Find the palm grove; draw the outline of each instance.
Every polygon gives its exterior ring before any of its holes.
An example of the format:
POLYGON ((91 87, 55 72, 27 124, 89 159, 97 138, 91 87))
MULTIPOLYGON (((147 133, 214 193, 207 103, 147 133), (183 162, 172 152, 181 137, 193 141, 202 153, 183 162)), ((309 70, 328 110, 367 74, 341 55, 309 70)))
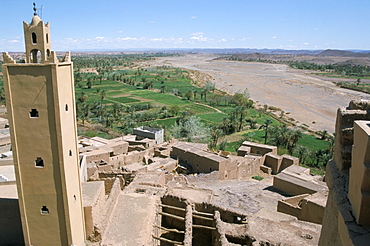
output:
POLYGON ((247 89, 231 95, 215 89, 215 84, 209 81, 202 84, 195 84, 191 80, 187 71, 169 66, 141 66, 137 64, 149 61, 158 56, 177 55, 175 54, 140 54, 132 55, 118 54, 116 55, 95 55, 74 57, 77 117, 79 124, 79 134, 90 136, 101 135, 105 137, 111 137, 123 134, 132 133, 132 129, 141 125, 164 128, 166 139, 173 137, 187 141, 208 143, 210 148, 235 151, 242 140, 248 139, 278 146, 282 151, 299 157, 301 162, 314 166, 322 166, 331 156, 330 148, 324 149, 313 149, 308 146, 300 145, 299 141, 306 136, 297 128, 290 127, 269 112, 267 104, 264 108, 255 109, 247 89), (230 135, 239 135, 239 140, 232 142, 227 141, 230 135), (82 73, 80 68, 93 68, 95 72, 82 73), (258 139, 252 135, 263 135, 258 139))

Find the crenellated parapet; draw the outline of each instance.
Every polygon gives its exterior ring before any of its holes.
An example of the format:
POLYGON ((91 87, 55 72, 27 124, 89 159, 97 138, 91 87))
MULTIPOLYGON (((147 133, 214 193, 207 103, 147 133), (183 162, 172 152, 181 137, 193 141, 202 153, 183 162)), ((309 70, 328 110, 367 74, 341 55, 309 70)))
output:
POLYGON ((351 155, 353 142, 353 138, 354 120, 370 120, 370 101, 366 100, 354 100, 350 102, 348 107, 343 107, 338 109, 337 113, 336 126, 335 149, 333 159, 334 157, 337 167, 341 170, 349 169, 351 166, 351 155))
POLYGON ((327 204, 325 209, 320 240, 318 245, 368 245, 370 238, 370 136, 370 101, 366 100, 352 100, 347 108, 340 108, 337 115, 336 132, 334 159, 327 163, 325 179, 329 188, 329 194, 327 204))

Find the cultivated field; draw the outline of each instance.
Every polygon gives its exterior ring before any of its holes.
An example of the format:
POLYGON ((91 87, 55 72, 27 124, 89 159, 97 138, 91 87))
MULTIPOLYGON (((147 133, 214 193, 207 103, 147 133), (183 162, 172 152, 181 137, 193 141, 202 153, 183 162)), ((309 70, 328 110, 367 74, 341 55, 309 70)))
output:
POLYGON ((370 95, 337 87, 333 83, 307 74, 303 71, 289 68, 287 65, 279 64, 271 64, 252 62, 226 61, 224 60, 213 60, 214 56, 204 55, 187 55, 179 57, 169 57, 157 58, 154 65, 169 65, 202 72, 211 75, 212 82, 216 83, 216 87, 222 90, 234 92, 242 91, 247 87, 252 99, 261 105, 272 105, 282 110, 292 118, 296 120, 298 124, 304 124, 318 130, 326 130, 333 134, 335 124, 336 112, 338 108, 347 105, 350 100, 361 98, 370 99, 370 95))

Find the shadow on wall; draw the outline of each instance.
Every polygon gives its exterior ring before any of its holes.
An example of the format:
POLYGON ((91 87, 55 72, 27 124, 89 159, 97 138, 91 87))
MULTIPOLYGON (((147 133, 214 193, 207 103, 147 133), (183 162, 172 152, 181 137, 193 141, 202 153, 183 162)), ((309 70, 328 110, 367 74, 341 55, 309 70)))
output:
POLYGON ((18 204, 18 199, 0 198, 0 208, 1 206, 0 213, 0 245, 10 245, 17 246, 24 245, 24 241, 21 222, 20 214, 18 204))

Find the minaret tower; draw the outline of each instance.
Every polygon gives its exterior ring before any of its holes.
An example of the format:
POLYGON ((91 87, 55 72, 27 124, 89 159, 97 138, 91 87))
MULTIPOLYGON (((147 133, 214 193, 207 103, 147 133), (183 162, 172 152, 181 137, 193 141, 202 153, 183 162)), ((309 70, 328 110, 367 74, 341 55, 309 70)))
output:
POLYGON ((73 67, 69 51, 60 62, 57 58, 55 52, 50 50, 50 28, 49 23, 45 24, 35 12, 30 24, 24 23, 24 29, 26 53, 25 63, 16 63, 7 53, 3 53, 4 61, 3 68, 4 86, 11 133, 12 146, 23 231, 26 245, 44 246, 60 245, 67 246, 74 245, 79 246, 85 245, 85 235, 83 210, 81 194, 80 169, 78 155, 73 73, 73 67))
POLYGON ((50 55, 51 48, 51 44, 49 39, 50 31, 50 27, 49 23, 44 24, 44 23, 37 14, 35 4, 34 2, 34 15, 30 24, 23 22, 26 53, 26 63, 36 63, 41 61, 45 61, 50 55))

